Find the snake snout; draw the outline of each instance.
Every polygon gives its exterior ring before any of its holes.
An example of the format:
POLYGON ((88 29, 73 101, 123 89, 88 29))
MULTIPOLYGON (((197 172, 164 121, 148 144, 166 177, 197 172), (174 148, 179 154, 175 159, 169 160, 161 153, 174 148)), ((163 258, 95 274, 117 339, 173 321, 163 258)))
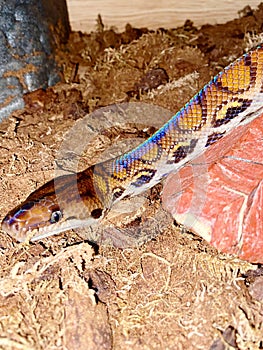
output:
POLYGON ((4 231, 17 240, 22 242, 23 241, 24 241, 23 237, 23 233, 25 230, 23 223, 18 221, 14 219, 14 217, 9 214, 3 219, 2 224, 2 230, 4 231))
POLYGON ((35 202, 31 201, 27 201, 20 206, 14 209, 8 213, 2 222, 2 230, 6 232, 11 236, 17 240, 21 242, 25 240, 28 234, 35 232, 41 228, 52 224, 51 220, 54 209, 54 204, 46 200, 41 200, 35 202))

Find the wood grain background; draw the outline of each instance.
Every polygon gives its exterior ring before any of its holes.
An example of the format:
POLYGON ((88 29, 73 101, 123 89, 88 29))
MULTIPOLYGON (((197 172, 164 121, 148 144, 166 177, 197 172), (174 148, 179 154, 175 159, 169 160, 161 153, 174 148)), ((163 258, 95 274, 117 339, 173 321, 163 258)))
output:
POLYGON ((88 32, 95 29, 97 15, 101 14, 104 23, 106 28, 113 26, 117 27, 119 30, 123 30, 127 22, 137 27, 146 27, 154 29, 160 27, 170 28, 182 25, 186 19, 191 19, 197 26, 208 23, 212 24, 219 23, 223 23, 234 18, 238 17, 238 11, 242 10, 247 4, 253 8, 257 8, 261 1, 259 0, 241 0, 237 1, 231 0, 180 0, 135 0, 131 1, 123 0, 67 0, 71 25, 73 30, 79 30, 84 32, 88 32))

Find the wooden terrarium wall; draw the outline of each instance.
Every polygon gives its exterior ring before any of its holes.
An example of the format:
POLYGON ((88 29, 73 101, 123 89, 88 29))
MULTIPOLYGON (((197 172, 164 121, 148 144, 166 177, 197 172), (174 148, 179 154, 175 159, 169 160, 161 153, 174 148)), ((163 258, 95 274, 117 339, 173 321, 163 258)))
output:
POLYGON ((239 0, 238 2, 226 0, 188 0, 184 1, 168 0, 157 1, 149 0, 135 0, 131 1, 115 0, 67 0, 69 14, 71 25, 73 30, 88 32, 95 29, 96 23, 96 19, 99 13, 102 17, 103 23, 108 27, 114 26, 121 30, 123 30, 127 22, 136 27, 145 27, 155 29, 160 27, 171 28, 183 25, 186 19, 192 20, 196 26, 198 26, 209 23, 210 24, 224 23, 236 17, 240 10, 240 15, 244 15, 244 11, 249 11, 249 5, 253 10, 260 4, 260 0, 239 0))

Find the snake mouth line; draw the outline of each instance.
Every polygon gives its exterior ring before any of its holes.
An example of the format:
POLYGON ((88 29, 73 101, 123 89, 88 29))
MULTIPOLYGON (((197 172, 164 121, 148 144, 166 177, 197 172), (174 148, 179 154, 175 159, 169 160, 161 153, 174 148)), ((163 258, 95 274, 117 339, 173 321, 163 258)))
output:
POLYGON ((13 219, 10 225, 10 217, 6 216, 2 223, 2 230, 9 234, 10 236, 15 238, 17 241, 22 242, 26 241, 28 239, 33 242, 42 239, 67 231, 87 226, 93 226, 98 223, 99 220, 96 220, 92 218, 83 220, 80 220, 75 217, 70 217, 62 223, 54 224, 56 225, 45 226, 44 224, 40 227, 22 227, 21 223, 15 222, 13 219))

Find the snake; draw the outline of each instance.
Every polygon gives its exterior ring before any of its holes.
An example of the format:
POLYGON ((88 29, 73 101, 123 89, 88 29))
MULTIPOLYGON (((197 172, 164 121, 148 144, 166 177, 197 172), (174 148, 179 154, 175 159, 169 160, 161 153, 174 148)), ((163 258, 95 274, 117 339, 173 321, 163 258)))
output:
POLYGON ((27 240, 35 241, 71 229, 98 224, 115 203, 123 199, 138 195, 157 184, 169 174, 178 170, 202 154, 205 150, 230 133, 236 128, 247 124, 262 114, 263 110, 263 45, 258 45, 231 63, 219 73, 197 93, 165 124, 149 138, 133 149, 120 156, 93 165, 84 170, 74 174, 63 175, 53 179, 36 190, 22 203, 8 213, 2 221, 2 229, 19 242, 27 240))

